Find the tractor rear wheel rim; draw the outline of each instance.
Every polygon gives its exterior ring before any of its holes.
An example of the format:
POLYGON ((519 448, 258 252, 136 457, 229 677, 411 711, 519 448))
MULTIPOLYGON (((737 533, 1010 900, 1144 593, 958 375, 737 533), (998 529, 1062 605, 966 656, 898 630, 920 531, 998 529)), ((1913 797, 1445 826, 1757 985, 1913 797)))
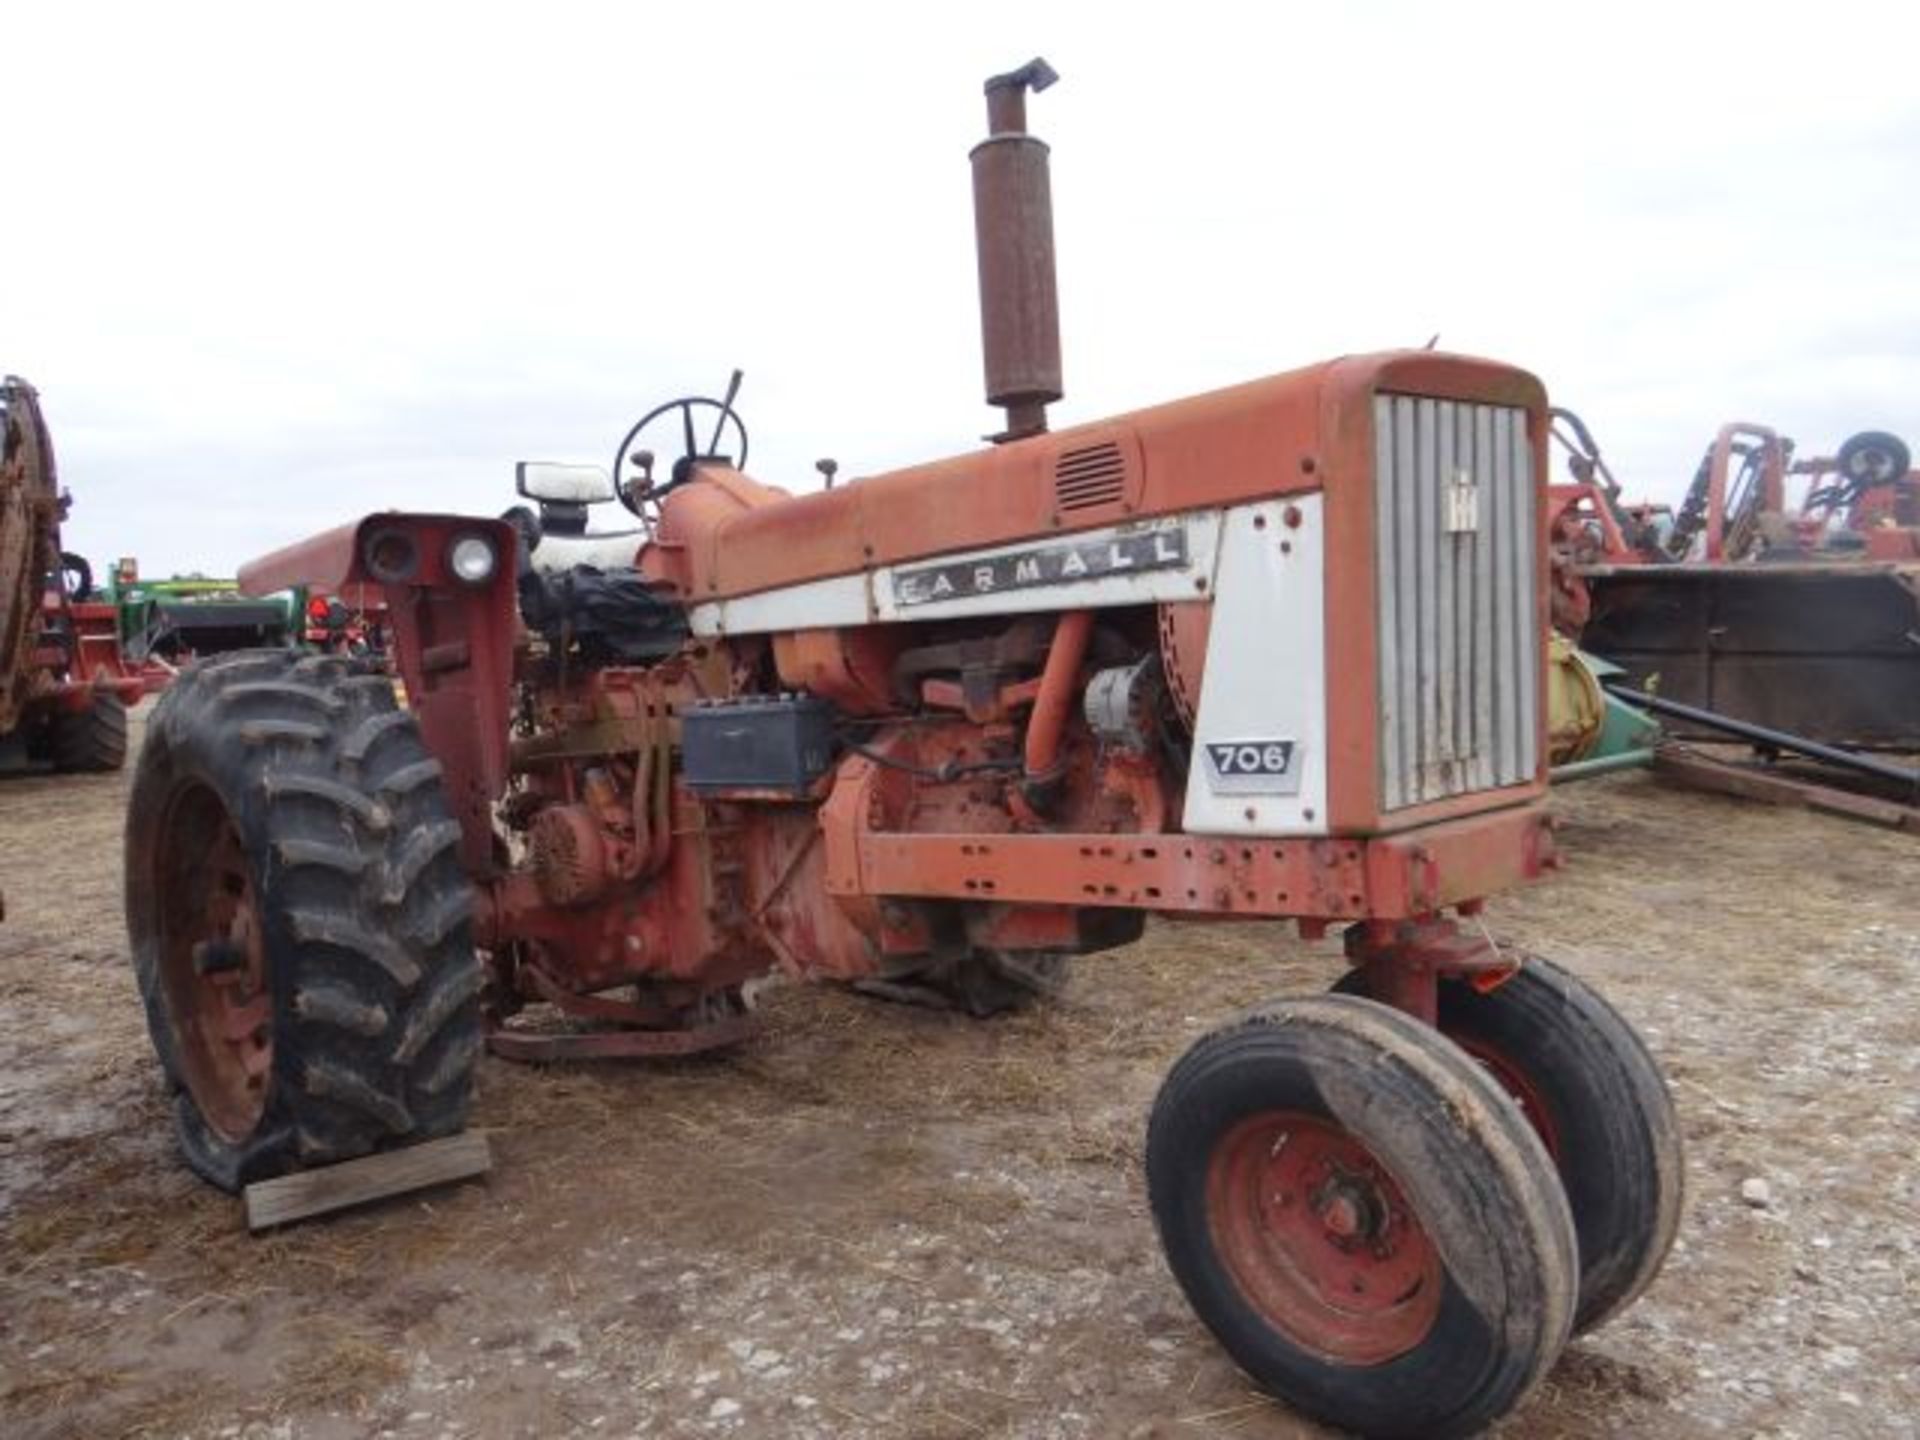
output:
POLYGON ((1323 1117, 1292 1111, 1267 1111, 1241 1120, 1212 1149, 1207 1186, 1208 1222, 1215 1250, 1244 1299, 1295 1346, 1337 1363, 1378 1366, 1414 1349, 1428 1336, 1437 1318, 1445 1278, 1438 1254, 1394 1178, 1362 1142, 1323 1117))
POLYGON ((183 1081, 207 1124, 230 1144, 242 1142, 258 1125, 264 1111, 273 1058, 272 997, 267 977, 264 938, 250 864, 233 820, 211 788, 194 784, 174 798, 164 832, 173 850, 158 865, 162 981, 177 1030, 183 1081))

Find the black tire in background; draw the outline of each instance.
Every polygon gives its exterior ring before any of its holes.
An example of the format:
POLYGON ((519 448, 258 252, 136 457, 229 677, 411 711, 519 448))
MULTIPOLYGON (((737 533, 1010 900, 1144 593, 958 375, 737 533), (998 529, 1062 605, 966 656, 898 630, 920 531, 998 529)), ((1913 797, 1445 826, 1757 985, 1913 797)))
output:
POLYGON ((126 830, 126 909, 134 962, 153 1041, 175 1097, 180 1143, 194 1170, 227 1190, 281 1173, 450 1134, 463 1126, 482 1040, 478 1000, 483 976, 471 940, 471 890, 458 862, 459 829, 444 799, 440 770, 383 674, 361 673, 346 659, 276 650, 234 654, 185 669, 155 708, 137 767, 126 830))
MULTIPOLYGON (((1574 1219, 1580 1250, 1580 1296, 1573 1330, 1578 1334, 1593 1329, 1632 1303, 1656 1277, 1676 1236, 1682 1209, 1684 1167, 1677 1112, 1658 1063, 1629 1023, 1591 987, 1563 967, 1529 955, 1512 976, 1485 993, 1458 979, 1440 983, 1438 1029, 1482 1065, 1518 1103, 1552 1155, 1574 1219)), ((1353 970, 1335 986, 1338 993, 1365 995, 1364 975, 1353 970)))
POLYGON ((128 711, 118 694, 102 690, 94 692, 86 709, 77 712, 57 711, 49 721, 48 750, 55 769, 62 772, 114 772, 124 767, 128 744, 128 711))
POLYGON ((1574 1309, 1577 1264, 1572 1223, 1551 1163, 1535 1134, 1486 1073, 1427 1027, 1369 1000, 1331 995, 1266 1005, 1203 1037, 1174 1065, 1156 1100, 1146 1143, 1150 1200, 1170 1266, 1198 1315, 1255 1382, 1301 1412, 1367 1435, 1438 1437, 1473 1433, 1509 1412, 1547 1371, 1567 1340, 1574 1309), (1374 1275, 1384 1284, 1368 1295, 1363 1281, 1374 1275))
POLYGON ((1835 466, 1855 495, 1875 485, 1895 482, 1904 477, 1912 468, 1911 452, 1903 440, 1889 432, 1862 432, 1851 437, 1841 445, 1835 459, 1835 466))
POLYGON ((851 988, 862 995, 891 1002, 959 1011, 977 1020, 1023 1011, 1059 997, 1071 979, 1073 956, 1065 953, 1024 951, 1010 954, 976 947, 956 957, 918 960, 875 977, 853 981, 851 988))

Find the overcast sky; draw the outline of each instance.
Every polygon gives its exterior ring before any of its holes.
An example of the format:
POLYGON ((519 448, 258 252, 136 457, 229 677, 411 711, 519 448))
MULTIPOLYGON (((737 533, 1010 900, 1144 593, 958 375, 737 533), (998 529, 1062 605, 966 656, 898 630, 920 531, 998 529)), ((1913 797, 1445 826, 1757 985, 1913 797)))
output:
POLYGON ((660 399, 721 389, 737 364, 758 479, 806 489, 823 454, 857 475, 968 449, 998 418, 982 402, 967 151, 985 130, 981 80, 1042 53, 1063 81, 1029 105, 1032 127, 1053 145, 1068 425, 1349 352, 1426 342, 1523 364, 1588 420, 1630 492, 1673 496, 1721 420, 1767 421, 1824 452, 1864 427, 1920 434, 1920 8, 1911 5, 1371 4, 648 4, 31 4, 0 2, 0 94, 10 138, 0 250, 0 365, 40 386, 74 510, 66 542, 96 562, 133 552, 147 572, 230 572, 241 559, 372 508, 501 510, 516 458, 607 459, 626 424, 660 399))

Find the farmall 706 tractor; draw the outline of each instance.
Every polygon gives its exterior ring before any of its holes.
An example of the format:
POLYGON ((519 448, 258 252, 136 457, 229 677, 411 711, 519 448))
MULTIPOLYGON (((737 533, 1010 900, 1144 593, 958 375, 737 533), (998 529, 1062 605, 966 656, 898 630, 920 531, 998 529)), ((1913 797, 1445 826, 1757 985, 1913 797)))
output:
POLYGON ((766 972, 930 990, 982 1011, 1055 979, 1063 959, 1130 943, 1148 919, 1294 918, 1310 936, 1343 926, 1350 972, 1331 995, 1263 1003, 1199 1040, 1165 1080, 1147 1135, 1150 1200, 1172 1270, 1201 1317, 1254 1379, 1300 1409, 1362 1432, 1435 1435, 1472 1431, 1514 1407, 1575 1333, 1614 1316, 1650 1283, 1675 1234, 1681 1173, 1673 1111, 1657 1066, 1626 1023, 1573 974, 1495 945, 1478 917, 1485 899, 1555 865, 1543 750, 1545 397, 1536 379, 1498 363, 1420 351, 1353 357, 1051 434, 1043 407, 1060 395, 1046 146, 1025 132, 1025 92, 1054 78, 1041 61, 987 83, 991 135, 973 154, 989 399, 1008 413, 991 449, 796 496, 751 478, 733 392, 663 405, 626 436, 610 483, 639 520, 625 537, 582 534, 598 481, 523 466, 546 523, 383 512, 268 556, 242 571, 247 590, 376 583, 390 606, 393 674, 344 657, 264 652, 187 670, 154 714, 132 798, 127 844, 129 922, 138 972, 191 1164, 226 1187, 456 1130, 483 1045, 518 1058, 679 1054, 739 1040, 752 1023, 742 986, 766 972), (530 1001, 558 1008, 573 1028, 526 1028, 530 1001), (668 462, 639 446, 657 420, 680 452, 668 462))

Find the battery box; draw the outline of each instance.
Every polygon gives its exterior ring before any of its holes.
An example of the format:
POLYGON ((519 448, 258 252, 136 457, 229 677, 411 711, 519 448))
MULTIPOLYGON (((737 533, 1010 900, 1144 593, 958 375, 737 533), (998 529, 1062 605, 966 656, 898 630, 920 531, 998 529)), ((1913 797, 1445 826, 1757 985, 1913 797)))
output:
POLYGON ((681 712, 682 776, 689 787, 702 795, 734 790, 773 791, 799 798, 832 766, 834 707, 814 696, 783 694, 699 703, 681 712))

